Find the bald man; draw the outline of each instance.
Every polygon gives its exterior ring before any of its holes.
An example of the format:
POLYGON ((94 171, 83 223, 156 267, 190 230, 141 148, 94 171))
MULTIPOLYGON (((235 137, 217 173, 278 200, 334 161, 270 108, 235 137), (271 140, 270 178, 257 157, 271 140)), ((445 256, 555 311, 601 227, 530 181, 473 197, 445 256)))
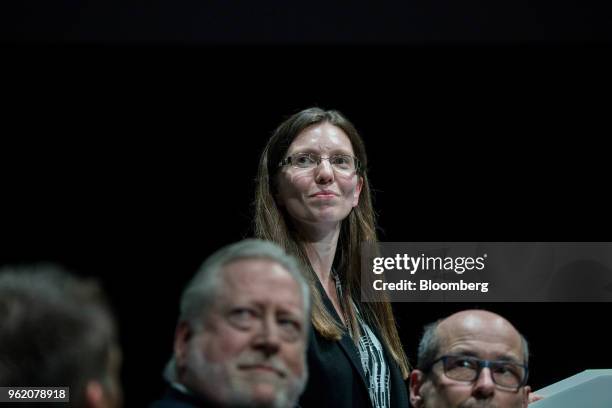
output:
POLYGON ((424 334, 419 345, 417 369, 413 370, 410 376, 410 401, 415 408, 483 408, 487 407, 502 408, 527 407, 530 389, 526 384, 528 376, 528 351, 527 342, 511 323, 499 315, 483 310, 469 310, 459 312, 439 321, 426 326, 424 334))

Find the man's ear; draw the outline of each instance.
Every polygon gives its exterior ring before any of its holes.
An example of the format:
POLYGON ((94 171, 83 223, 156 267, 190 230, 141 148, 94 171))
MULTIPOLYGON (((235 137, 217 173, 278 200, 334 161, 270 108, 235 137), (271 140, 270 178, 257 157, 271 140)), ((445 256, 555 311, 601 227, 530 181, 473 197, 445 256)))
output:
POLYGON ((359 204, 359 200, 360 194, 362 190, 364 182, 364 180, 362 176, 358 176, 358 180, 357 185, 354 192, 352 206, 355 207, 359 204))
POLYGON ((175 333, 174 348, 174 355, 176 362, 177 367, 183 367, 185 363, 187 351, 187 344, 192 336, 193 332, 191 326, 186 322, 179 322, 176 329, 175 333))
POLYGON ((417 369, 415 369, 410 373, 409 380, 410 401, 413 407, 418 408, 424 407, 424 402, 423 397, 421 393, 421 389, 423 384, 425 380, 425 376, 423 372, 417 369))
MULTIPOLYGON (((521 390, 523 393, 522 398, 523 402, 522 406, 525 408, 528 406, 530 397, 531 389, 531 387, 530 386, 526 386, 521 390)), ((533 402, 539 400, 539 398, 532 401, 533 402)))
POLYGON ((96 380, 91 380, 86 384, 85 391, 85 406, 89 408, 104 408, 107 406, 106 404, 104 388, 100 382, 96 380))

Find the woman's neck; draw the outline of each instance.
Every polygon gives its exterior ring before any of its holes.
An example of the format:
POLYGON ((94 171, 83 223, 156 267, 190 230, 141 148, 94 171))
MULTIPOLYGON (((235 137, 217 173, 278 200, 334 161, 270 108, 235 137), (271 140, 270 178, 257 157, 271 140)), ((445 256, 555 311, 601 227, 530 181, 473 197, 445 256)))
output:
POLYGON ((340 228, 340 222, 333 227, 325 229, 304 227, 301 231, 305 240, 304 244, 307 256, 313 269, 324 287, 327 287, 331 278, 331 271, 333 264, 339 236, 340 228))

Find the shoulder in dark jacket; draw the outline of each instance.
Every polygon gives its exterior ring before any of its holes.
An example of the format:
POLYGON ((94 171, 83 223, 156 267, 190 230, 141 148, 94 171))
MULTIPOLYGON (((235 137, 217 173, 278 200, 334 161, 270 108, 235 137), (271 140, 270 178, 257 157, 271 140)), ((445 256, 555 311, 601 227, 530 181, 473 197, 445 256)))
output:
POLYGON ((208 403, 203 400, 180 391, 172 387, 169 387, 162 399, 156 401, 151 404, 149 408, 197 408, 212 407, 212 404, 208 403))

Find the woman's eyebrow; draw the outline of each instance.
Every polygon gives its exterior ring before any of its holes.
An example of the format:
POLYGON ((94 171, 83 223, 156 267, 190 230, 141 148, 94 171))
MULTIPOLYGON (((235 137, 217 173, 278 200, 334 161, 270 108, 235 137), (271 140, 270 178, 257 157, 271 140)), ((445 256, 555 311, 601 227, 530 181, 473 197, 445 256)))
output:
MULTIPOLYGON (((301 147, 296 147, 291 154, 302 153, 312 153, 320 155, 323 149, 309 146, 311 147, 307 147, 299 148, 301 147)), ((337 147, 338 148, 333 148, 325 152, 325 154, 336 155, 340 154, 347 155, 354 155, 351 151, 345 148, 337 147)))

